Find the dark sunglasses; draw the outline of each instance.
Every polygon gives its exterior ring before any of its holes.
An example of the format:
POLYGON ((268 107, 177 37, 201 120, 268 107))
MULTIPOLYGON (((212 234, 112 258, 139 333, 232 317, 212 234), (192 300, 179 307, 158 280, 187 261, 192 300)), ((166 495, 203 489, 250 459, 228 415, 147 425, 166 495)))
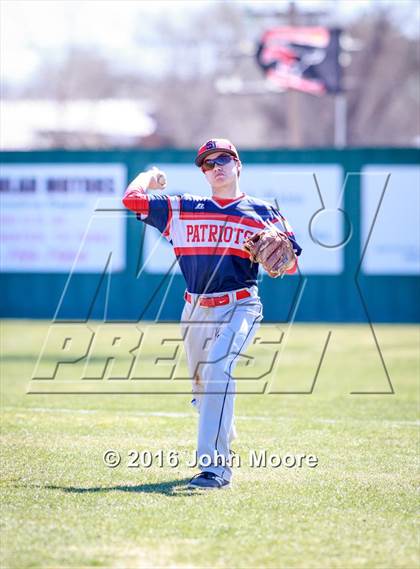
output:
POLYGON ((202 169, 205 171, 213 170, 216 164, 222 166, 223 166, 229 163, 234 158, 232 155, 228 154, 222 154, 217 157, 213 159, 205 159, 202 164, 202 169))

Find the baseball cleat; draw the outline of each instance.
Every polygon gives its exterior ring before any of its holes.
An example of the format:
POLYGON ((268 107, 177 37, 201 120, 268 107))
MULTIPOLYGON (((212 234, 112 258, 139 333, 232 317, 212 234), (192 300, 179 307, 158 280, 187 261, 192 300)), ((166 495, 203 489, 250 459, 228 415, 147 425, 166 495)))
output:
POLYGON ((187 488, 194 489, 219 489, 227 487, 230 485, 230 481, 228 481, 217 475, 212 472, 208 472, 204 471, 195 475, 190 481, 187 488))

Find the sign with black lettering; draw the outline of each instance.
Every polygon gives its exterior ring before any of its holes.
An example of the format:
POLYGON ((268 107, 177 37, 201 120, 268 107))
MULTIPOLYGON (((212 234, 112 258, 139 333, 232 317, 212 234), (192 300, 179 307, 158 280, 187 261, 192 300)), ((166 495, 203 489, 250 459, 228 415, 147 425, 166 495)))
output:
POLYGON ((1 245, 0 268, 2 272, 67 272, 71 270, 78 272, 102 272, 108 252, 112 250, 112 271, 122 271, 125 266, 125 215, 120 215, 101 221, 95 211, 98 201, 107 198, 121 198, 126 184, 126 166, 119 164, 2 164, 0 178, 0 241, 1 245))

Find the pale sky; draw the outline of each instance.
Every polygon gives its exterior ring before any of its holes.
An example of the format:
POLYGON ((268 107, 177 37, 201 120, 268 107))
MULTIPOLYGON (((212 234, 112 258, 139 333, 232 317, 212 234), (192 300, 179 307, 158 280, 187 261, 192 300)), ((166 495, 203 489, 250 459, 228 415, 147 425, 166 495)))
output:
MULTIPOLYGON (((215 0, 166 1, 126 0, 0 0, 0 34, 1 39, 0 68, 2 77, 8 81, 15 82, 25 81, 36 69, 44 54, 59 56, 70 45, 95 46, 123 66, 135 66, 141 58, 142 64, 151 67, 159 65, 159 47, 153 40, 159 20, 170 19, 171 23, 176 22, 181 27, 189 25, 189 17, 193 12, 202 11, 208 18, 215 0), (148 48, 141 47, 133 41, 136 34, 150 44, 148 48)), ((361 11, 371 8, 373 0, 299 0, 298 7, 312 9, 319 8, 329 10, 343 21, 356 17, 361 11)), ((374 0, 378 4, 389 7, 406 22, 407 32, 417 29, 420 13, 419 3, 412 0, 374 0)), ((261 11, 288 5, 288 0, 262 1, 219 0, 241 6, 250 6, 261 11)))

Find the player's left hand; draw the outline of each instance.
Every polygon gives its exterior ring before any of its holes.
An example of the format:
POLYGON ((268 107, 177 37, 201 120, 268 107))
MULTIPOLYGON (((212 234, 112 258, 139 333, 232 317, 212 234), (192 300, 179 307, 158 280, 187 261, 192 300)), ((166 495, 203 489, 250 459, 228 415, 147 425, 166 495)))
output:
POLYGON ((274 228, 268 228, 254 234, 244 241, 243 247, 249 254, 252 261, 261 264, 271 277, 275 278, 294 268, 297 261, 292 245, 286 234, 274 228))

